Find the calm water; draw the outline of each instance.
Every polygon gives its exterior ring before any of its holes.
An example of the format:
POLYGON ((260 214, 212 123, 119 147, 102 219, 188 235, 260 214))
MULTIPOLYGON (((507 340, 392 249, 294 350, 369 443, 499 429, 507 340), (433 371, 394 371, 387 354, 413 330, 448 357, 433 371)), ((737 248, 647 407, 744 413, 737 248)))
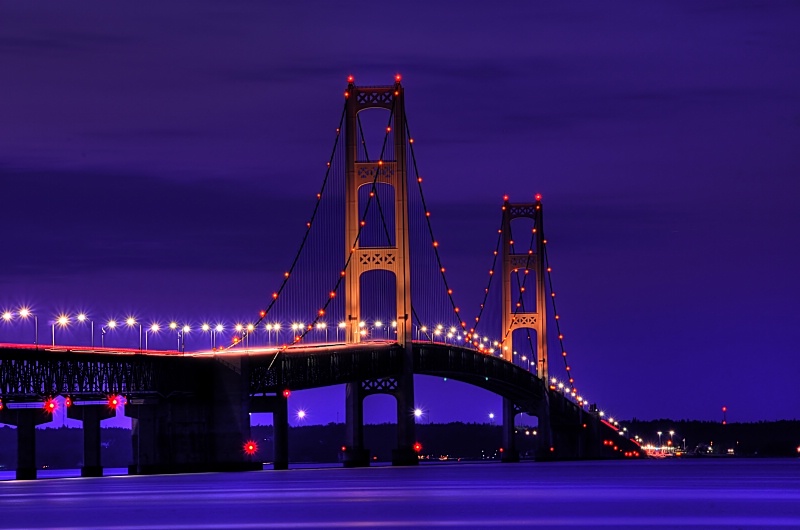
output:
POLYGON ((594 528, 598 527, 765 528, 800 528, 800 459, 725 459, 619 462, 427 465, 416 468, 381 467, 365 469, 326 468, 223 474, 156 476, 110 476, 102 478, 67 478, 21 482, 0 482, 0 528, 68 528, 130 530, 149 528, 182 529, 265 528, 309 529, 326 528, 594 528))

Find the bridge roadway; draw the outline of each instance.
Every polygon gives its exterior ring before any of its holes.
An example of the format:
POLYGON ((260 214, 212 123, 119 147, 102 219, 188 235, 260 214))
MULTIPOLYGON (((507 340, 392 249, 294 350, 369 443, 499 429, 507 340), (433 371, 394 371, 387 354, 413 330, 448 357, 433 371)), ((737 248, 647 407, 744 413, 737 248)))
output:
MULTIPOLYGON (((253 466, 242 455, 242 441, 249 436, 249 412, 272 412, 276 430, 275 441, 276 466, 288 467, 288 410, 282 392, 359 382, 370 393, 391 393, 392 383, 402 372, 403 347, 392 341, 370 341, 357 344, 321 344, 290 347, 279 355, 275 347, 191 352, 126 350, 60 346, 34 348, 30 346, 0 345, 0 422, 18 426, 18 478, 35 477, 34 427, 51 419, 41 407, 23 408, 25 403, 41 402, 50 396, 69 396, 75 405, 68 410, 70 417, 84 421, 85 444, 84 463, 86 476, 102 474, 99 452, 99 421, 110 416, 106 406, 89 404, 112 394, 123 394, 129 401, 124 413, 134 419, 134 463, 130 472, 170 472, 233 469, 248 469, 253 466)), ((616 457, 623 453, 622 443, 608 447, 614 429, 546 385, 532 373, 502 359, 450 344, 415 341, 412 345, 414 374, 447 377, 483 388, 503 397, 510 408, 504 414, 504 440, 509 456, 514 456, 513 417, 521 411, 539 417, 540 431, 550 432, 550 440, 539 451, 544 458, 616 457)))

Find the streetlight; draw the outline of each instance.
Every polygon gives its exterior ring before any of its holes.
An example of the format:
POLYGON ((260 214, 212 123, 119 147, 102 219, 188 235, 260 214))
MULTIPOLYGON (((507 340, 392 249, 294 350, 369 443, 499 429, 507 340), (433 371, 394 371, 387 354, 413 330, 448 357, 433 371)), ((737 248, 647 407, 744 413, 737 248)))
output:
MULTIPOLYGON (((381 320, 378 320, 374 322, 373 330, 378 330, 382 329, 383 325, 383 324, 381 320)), ((377 333, 374 333, 374 336, 377 336, 377 333)), ((387 333, 388 335, 388 330, 387 333)))
POLYGON ((186 334, 190 331, 190 327, 189 325, 184 325, 182 329, 181 327, 180 340, 180 349, 181 353, 185 353, 185 338, 186 334))
POLYGON ((180 350, 181 336, 179 329, 178 331, 178 327, 177 322, 173 321, 169 323, 169 328, 176 331, 177 337, 177 350, 180 350))
POLYGON ((222 324, 217 324, 213 330, 212 331, 212 350, 215 346, 216 348, 217 340, 217 335, 222 332, 224 328, 222 324))
POLYGON ((324 330, 325 336, 325 343, 329 342, 328 341, 328 333, 327 326, 326 322, 321 322, 316 323, 316 328, 319 330, 324 330))
POLYGON ((158 323, 154 323, 150 326, 149 330, 145 330, 145 350, 149 349, 148 348, 148 342, 147 338, 148 334, 148 331, 154 334, 158 332, 160 328, 159 324, 158 323))
POLYGON ((106 326, 101 327, 101 347, 104 347, 104 338, 108 327, 108 330, 114 330, 117 324, 115 320, 109 320, 111 321, 107 322, 106 326))
POLYGON ((281 329, 281 324, 278 322, 274 322, 272 328, 275 333, 276 337, 276 345, 280 343, 279 333, 281 329))
POLYGON ((246 337, 246 347, 249 348, 249 345, 250 337, 254 330, 255 329, 253 324, 248 324, 246 328, 247 332, 246 337))
POLYGON ((207 323, 203 323, 201 326, 202 331, 207 332, 209 332, 210 340, 210 348, 213 349, 213 331, 211 331, 211 327, 207 323))
POLYGON ((66 314, 62 314, 57 317, 57 319, 52 322, 52 346, 55 346, 55 326, 58 325, 62 328, 66 327, 69 323, 69 318, 66 314))
POLYGON ((661 441, 662 431, 658 431, 657 433, 659 440, 659 449, 661 446, 661 441))
POLYGON ((343 322, 339 322, 338 327, 337 325, 336 336, 337 342, 339 342, 339 330, 342 330, 344 334, 344 331, 347 325, 346 322, 342 321, 343 322))
POLYGON ((675 433, 674 429, 669 431, 670 439, 670 445, 672 445, 673 440, 673 436, 675 433))
MULTIPOLYGON (((134 317, 130 316, 126 319, 126 324, 127 324, 129 328, 131 328, 137 325, 137 322, 134 317)), ((142 351, 142 327, 140 323, 138 323, 139 331, 139 350, 142 351)))
POLYGON ((89 319, 86 314, 82 312, 77 315, 76 319, 81 323, 85 323, 88 318, 90 325, 91 347, 94 348, 94 324, 92 319, 89 319))
POLYGON ((21 318, 27 320, 28 316, 33 316, 34 322, 35 331, 34 340, 34 344, 38 350, 38 316, 32 313, 30 309, 26 307, 23 307, 19 309, 18 313, 21 318))
POLYGON ((493 426, 495 415, 493 412, 490 412, 489 415, 488 414, 491 423, 493 426))

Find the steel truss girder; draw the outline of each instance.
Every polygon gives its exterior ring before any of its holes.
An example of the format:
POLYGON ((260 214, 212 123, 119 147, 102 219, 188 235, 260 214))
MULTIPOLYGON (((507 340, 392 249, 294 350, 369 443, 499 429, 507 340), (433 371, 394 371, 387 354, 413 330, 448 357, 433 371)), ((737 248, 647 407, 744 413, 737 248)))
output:
POLYGON ((45 396, 74 394, 79 395, 107 395, 113 393, 149 393, 155 391, 155 368, 153 360, 141 355, 126 356, 102 354, 83 354, 20 351, 10 350, 0 350, 0 396, 12 400, 36 399, 45 396))

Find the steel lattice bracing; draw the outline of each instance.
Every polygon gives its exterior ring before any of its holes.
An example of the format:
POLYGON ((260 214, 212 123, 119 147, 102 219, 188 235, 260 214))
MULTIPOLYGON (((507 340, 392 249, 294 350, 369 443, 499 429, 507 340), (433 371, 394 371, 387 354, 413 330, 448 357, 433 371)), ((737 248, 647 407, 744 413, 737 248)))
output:
POLYGON ((0 396, 9 399, 37 399, 45 396, 66 395, 94 395, 103 396, 113 393, 138 394, 155 392, 157 375, 156 358, 151 356, 77 353, 61 351, 34 351, 23 349, 0 349, 0 396))

